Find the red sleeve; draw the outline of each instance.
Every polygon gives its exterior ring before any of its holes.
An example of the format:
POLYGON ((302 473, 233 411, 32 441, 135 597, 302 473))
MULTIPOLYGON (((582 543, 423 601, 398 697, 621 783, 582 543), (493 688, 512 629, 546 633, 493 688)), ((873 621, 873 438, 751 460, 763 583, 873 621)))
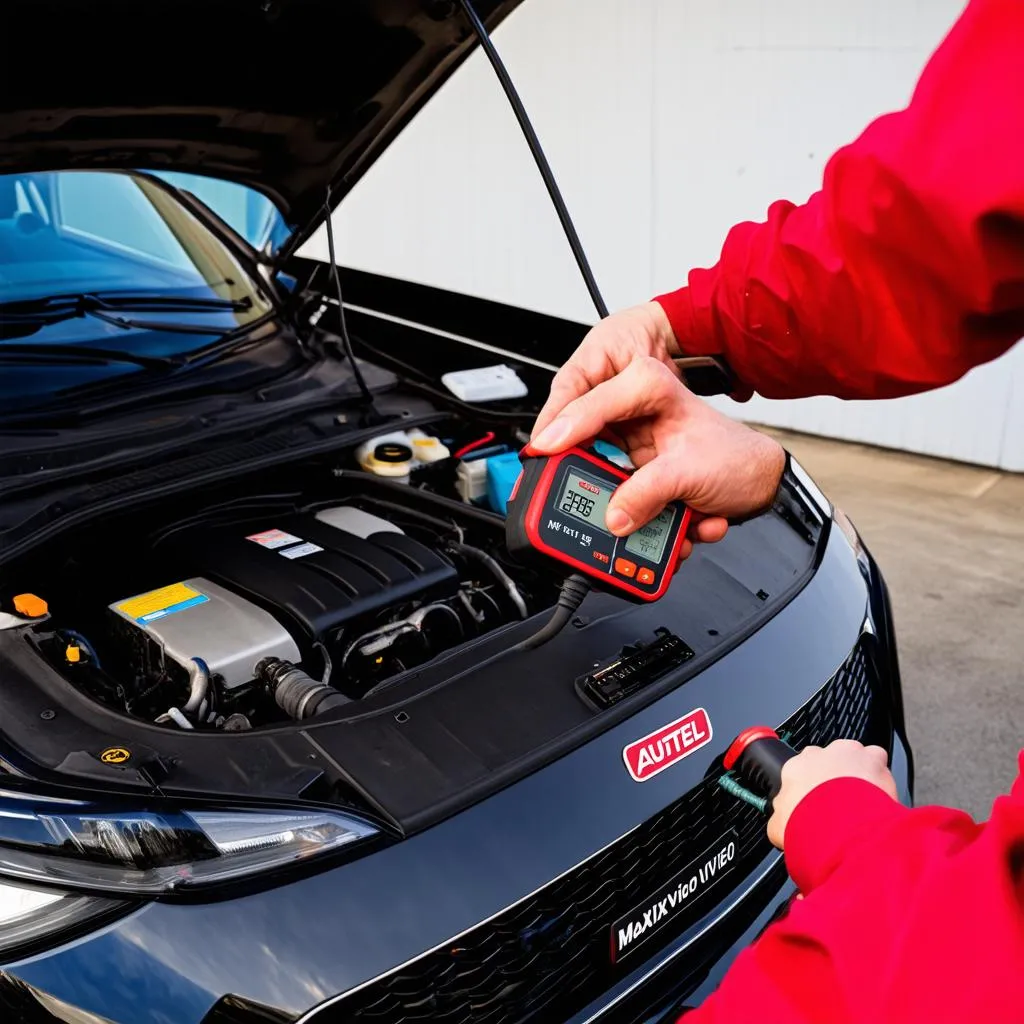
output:
POLYGON ((743 384, 771 398, 827 394, 850 398, 895 397, 951 383, 972 367, 997 357, 1024 335, 1024 4, 1019 0, 973 0, 925 69, 907 109, 877 119, 856 142, 838 151, 827 164, 822 189, 801 207, 782 201, 771 206, 766 223, 742 223, 729 232, 717 267, 690 272, 687 287, 659 297, 684 354, 723 354, 743 384))
POLYGON ((1018 777, 1012 795, 998 798, 988 823, 980 826, 962 812, 936 807, 904 808, 871 784, 855 779, 838 779, 816 788, 797 806, 786 830, 786 864, 805 897, 736 959, 715 993, 701 1006, 680 1018, 686 1024, 716 1024, 744 1020, 772 1022, 939 1021, 1020 1021, 1024 1001, 1024 780, 1018 777))

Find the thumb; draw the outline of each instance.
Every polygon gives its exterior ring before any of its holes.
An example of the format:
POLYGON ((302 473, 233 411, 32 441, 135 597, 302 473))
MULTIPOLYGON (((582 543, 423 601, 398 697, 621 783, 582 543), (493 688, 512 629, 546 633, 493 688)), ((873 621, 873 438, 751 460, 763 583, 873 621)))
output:
POLYGON ((634 531, 651 520, 670 502, 685 496, 677 459, 673 460, 668 455, 661 455, 648 462, 617 488, 610 502, 606 515, 606 525, 614 534, 622 536, 634 531))

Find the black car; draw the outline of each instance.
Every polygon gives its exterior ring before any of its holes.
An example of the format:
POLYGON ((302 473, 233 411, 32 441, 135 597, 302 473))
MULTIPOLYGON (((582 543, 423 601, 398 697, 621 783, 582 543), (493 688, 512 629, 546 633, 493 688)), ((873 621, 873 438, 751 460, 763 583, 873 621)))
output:
MULTIPOLYGON (((722 785, 725 747, 746 726, 769 723, 796 747, 846 736, 885 746, 906 801, 912 776, 886 585, 853 529, 794 461, 773 509, 691 556, 660 601, 634 603, 598 586, 543 647, 519 646, 549 621, 565 571, 556 561, 511 556, 502 519, 521 449, 554 370, 586 332, 582 324, 298 257, 299 248, 413 114, 477 44, 462 5, 429 0, 152 0, 148 3, 12 0, 5 6, 5 88, 0 94, 0 979, 0 1020, 33 1024, 293 1024, 659 1020, 710 990, 737 951, 785 908, 793 890, 758 809, 722 785), (499 389, 487 401, 446 375, 468 371, 499 389)), ((517 3, 481 0, 476 9, 490 29, 517 3)))

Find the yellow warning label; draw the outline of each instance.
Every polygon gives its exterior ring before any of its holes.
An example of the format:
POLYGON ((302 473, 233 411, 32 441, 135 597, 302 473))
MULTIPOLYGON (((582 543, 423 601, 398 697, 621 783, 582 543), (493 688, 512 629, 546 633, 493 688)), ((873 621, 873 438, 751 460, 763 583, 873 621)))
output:
POLYGON ((103 751, 100 755, 100 760, 105 763, 110 764, 121 764, 126 762, 130 759, 131 755, 130 751, 126 748, 120 747, 111 747, 103 751))
POLYGON ((204 597, 200 593, 182 583, 177 583, 132 598, 117 605, 118 610, 129 617, 138 620, 144 620, 161 613, 165 613, 174 607, 204 597))

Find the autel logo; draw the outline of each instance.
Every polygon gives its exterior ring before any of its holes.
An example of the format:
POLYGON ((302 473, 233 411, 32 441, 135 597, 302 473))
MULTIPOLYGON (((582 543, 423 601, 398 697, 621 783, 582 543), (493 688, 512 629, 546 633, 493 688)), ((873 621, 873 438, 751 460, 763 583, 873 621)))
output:
POLYGON ((713 734, 710 718, 704 708, 696 708, 685 716, 626 746, 623 750, 623 758, 628 771, 634 781, 643 783, 709 742, 713 734))

